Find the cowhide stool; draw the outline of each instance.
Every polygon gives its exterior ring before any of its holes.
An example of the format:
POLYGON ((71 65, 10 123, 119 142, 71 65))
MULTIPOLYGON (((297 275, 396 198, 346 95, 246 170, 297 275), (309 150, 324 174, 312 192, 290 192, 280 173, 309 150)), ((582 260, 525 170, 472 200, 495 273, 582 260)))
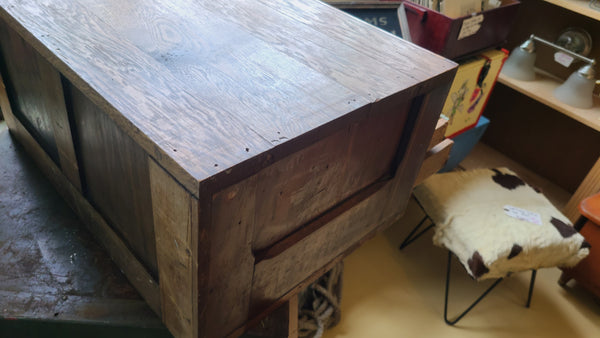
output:
POLYGON ((414 196, 427 215, 408 236, 401 245, 402 249, 430 228, 434 228, 433 243, 449 250, 447 268, 444 313, 444 319, 447 324, 453 325, 465 315, 508 275, 521 271, 532 270, 529 292, 526 307, 530 304, 537 269, 547 267, 564 266, 573 266, 588 254, 589 250, 582 237, 562 214, 537 190, 528 185, 508 168, 452 172, 433 175, 414 189, 414 196), (453 254, 458 258, 470 276, 476 280, 493 278, 497 279, 482 295, 463 312, 453 320, 449 320, 447 316, 451 258, 453 254), (425 223, 426 219, 430 219, 431 225, 416 235, 417 230, 425 223))

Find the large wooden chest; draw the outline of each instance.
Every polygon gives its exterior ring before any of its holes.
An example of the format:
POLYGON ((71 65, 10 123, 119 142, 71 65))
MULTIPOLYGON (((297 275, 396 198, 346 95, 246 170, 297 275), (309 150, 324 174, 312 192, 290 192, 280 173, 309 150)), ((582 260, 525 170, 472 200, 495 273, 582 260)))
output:
POLYGON ((455 70, 455 64, 317 1, 171 0, 0 0, 0 69, 6 89, 1 106, 12 134, 26 147, 62 195, 76 211, 173 334, 179 337, 219 337, 243 332, 248 322, 269 312, 377 230, 401 215, 422 161, 455 70))

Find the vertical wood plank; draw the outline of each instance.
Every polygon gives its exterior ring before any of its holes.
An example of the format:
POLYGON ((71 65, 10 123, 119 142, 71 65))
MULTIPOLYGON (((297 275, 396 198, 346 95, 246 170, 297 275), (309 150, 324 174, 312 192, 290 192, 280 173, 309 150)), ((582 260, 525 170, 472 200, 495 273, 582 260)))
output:
POLYGON ((27 121, 32 133, 37 136, 38 141, 49 154, 54 159, 70 182, 81 191, 81 184, 78 165, 75 153, 60 75, 49 63, 10 28, 3 26, 0 29, 0 40, 3 47, 2 53, 9 77, 13 100, 18 113, 27 121))
POLYGON ((418 185, 430 176, 434 174, 444 167, 448 159, 451 150, 454 143, 451 139, 444 139, 444 140, 432 148, 427 151, 426 156, 421 165, 417 177, 414 182, 413 187, 418 185))
POLYGON ((285 301, 282 305, 260 321, 255 327, 250 328, 247 332, 247 334, 253 337, 284 338, 282 337, 294 338, 298 338, 298 295, 294 293, 286 303, 285 301))
POLYGON ((4 80, 0 72, 0 108, 3 112, 3 116, 6 120, 6 122, 10 130, 16 130, 16 127, 12 110, 5 87, 4 80))
POLYGON ((437 145, 445 139, 445 134, 448 124, 448 120, 441 118, 439 118, 435 128, 434 133, 429 144, 428 149, 430 149, 437 145))
POLYGON ((47 113, 50 115, 52 130, 58 153, 61 169, 70 182, 82 192, 82 188, 78 162, 76 156, 70 124, 60 75, 54 68, 37 53, 35 53, 39 69, 40 76, 44 81, 53 84, 45 86, 45 90, 49 91, 48 95, 45 102, 47 106, 47 113))
POLYGON ((583 199, 592 195, 600 190, 600 158, 599 158, 586 176, 583 181, 579 186, 575 193, 571 198, 565 207, 563 211, 566 216, 574 223, 576 222, 580 214, 578 208, 579 204, 583 199))
POLYGON ((248 318, 252 280, 254 269, 254 257, 252 253, 252 240, 255 223, 256 193, 256 177, 252 177, 213 195, 212 200, 212 220, 209 230, 210 243, 207 288, 208 296, 206 301, 204 330, 199 334, 204 337, 218 337, 227 335, 235 328, 245 323, 248 318))
POLYGON ((393 183, 387 187, 389 195, 387 200, 382 207, 382 215, 398 215, 403 213, 409 198, 412 188, 424 159, 436 126, 442 106, 447 96, 451 84, 447 83, 434 89, 430 93, 425 96, 418 112, 413 131, 410 138, 404 157, 398 168, 397 175, 394 179, 393 183))
POLYGON ((195 276, 197 275, 197 259, 198 201, 194 198, 154 161, 149 159, 149 166, 154 226, 154 231, 156 239, 157 260, 159 271, 159 282, 161 297, 162 317, 163 321, 175 337, 193 337, 197 336, 198 325, 197 310, 198 303, 194 295, 197 289, 195 276))
POLYGON ((59 159, 56 144, 54 139, 51 120, 45 109, 46 91, 45 86, 53 84, 44 82, 39 73, 34 50, 18 35, 6 25, 0 25, 0 47, 3 60, 5 86, 11 101, 13 115, 18 118, 54 162, 58 165, 59 159))
POLYGON ((68 88, 71 99, 74 125, 81 164, 81 169, 85 184, 84 196, 89 200, 131 247, 133 251, 155 276, 158 274, 155 243, 150 185, 147 161, 148 154, 122 130, 98 107, 94 104, 80 91, 70 84, 68 88))
POLYGON ((292 296, 289 300, 287 305, 289 313, 288 316, 288 336, 291 338, 298 338, 298 329, 299 303, 299 299, 297 294, 292 296))

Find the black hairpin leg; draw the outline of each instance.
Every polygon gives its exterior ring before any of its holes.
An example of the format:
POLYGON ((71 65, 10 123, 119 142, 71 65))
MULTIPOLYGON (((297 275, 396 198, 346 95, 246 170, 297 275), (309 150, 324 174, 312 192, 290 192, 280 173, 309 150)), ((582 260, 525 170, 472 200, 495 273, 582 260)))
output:
POLYGON ((455 319, 451 321, 449 320, 447 315, 448 303, 448 299, 450 279, 452 252, 448 251, 447 273, 446 280, 445 298, 444 309, 444 321, 449 325, 453 325, 461 319, 472 309, 493 289, 504 279, 502 278, 497 279, 479 298, 478 298, 463 312, 455 319))
POLYGON ((415 235, 417 231, 424 223, 429 217, 426 215, 409 234, 400 245, 399 248, 401 250, 403 249, 430 229, 434 226, 433 222, 427 227, 417 234, 415 235))
MULTIPOLYGON (((447 314, 450 277, 451 266, 452 252, 448 251, 447 275, 446 278, 445 301, 444 306, 444 321, 449 325, 453 325, 461 319, 471 310, 493 289, 503 280, 503 278, 499 278, 478 298, 463 312, 457 317, 453 321, 449 320, 447 314)), ((537 272, 536 270, 532 270, 531 278, 526 306, 528 309, 530 305, 537 272)))
POLYGON ((529 290, 528 297, 527 301, 526 306, 528 309, 530 307, 532 295, 536 277, 537 271, 538 270, 533 269, 531 275, 530 285, 529 290))

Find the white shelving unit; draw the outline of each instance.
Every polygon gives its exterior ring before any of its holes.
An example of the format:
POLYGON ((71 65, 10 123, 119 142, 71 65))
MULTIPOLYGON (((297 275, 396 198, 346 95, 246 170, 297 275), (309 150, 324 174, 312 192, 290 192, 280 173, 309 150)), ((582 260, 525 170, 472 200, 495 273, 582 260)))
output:
POLYGON ((502 74, 498 77, 499 82, 540 102, 574 119, 595 130, 600 132, 600 99, 594 96, 594 106, 589 109, 579 109, 565 104, 555 98, 553 94, 554 89, 559 86, 561 82, 543 73, 537 73, 535 81, 523 81, 512 78, 502 74))
MULTIPOLYGON (((596 96, 593 108, 589 109, 580 109, 572 107, 561 102, 556 99, 553 94, 554 89, 562 83, 547 74, 538 73, 536 77, 535 81, 520 81, 501 74, 499 77, 499 82, 519 92, 524 94, 545 105, 593 129, 600 133, 600 99, 596 96)), ((563 212, 573 221, 579 216, 578 205, 582 199, 595 193, 600 191, 600 158, 599 158, 584 179, 563 210, 563 212)), ((600 11, 590 7, 590 0, 541 0, 597 21, 600 21, 600 11)))

